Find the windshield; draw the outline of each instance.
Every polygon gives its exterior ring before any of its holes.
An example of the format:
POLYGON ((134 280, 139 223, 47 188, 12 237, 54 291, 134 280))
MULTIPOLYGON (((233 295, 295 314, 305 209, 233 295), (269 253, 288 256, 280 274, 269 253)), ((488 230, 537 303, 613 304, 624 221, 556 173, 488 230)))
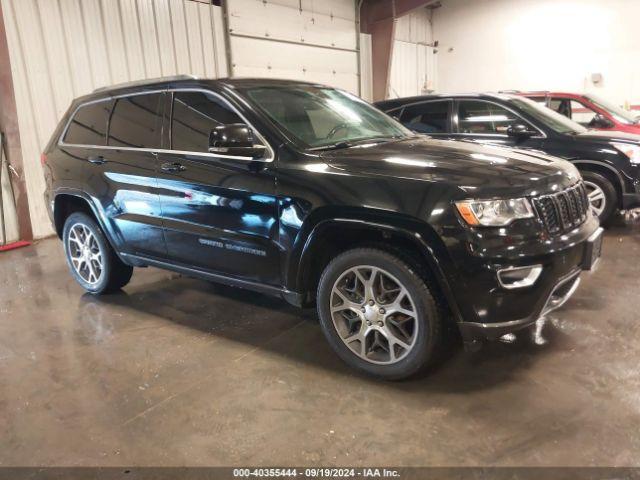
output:
POLYGON ((597 106, 611 114, 618 122, 629 125, 638 123, 638 120, 633 112, 626 110, 610 101, 597 97, 591 94, 588 94, 584 96, 597 106))
POLYGON ((546 107, 527 98, 521 97, 513 97, 510 101, 526 113, 533 117, 540 122, 557 133, 567 134, 578 133, 582 133, 588 131, 585 127, 558 113, 553 110, 546 107))
POLYGON ((303 144, 307 148, 320 148, 339 145, 347 146, 354 142, 377 139, 394 138, 413 136, 413 133, 394 120, 352 94, 331 88, 308 85, 294 85, 285 87, 273 86, 249 88, 244 91, 280 128, 303 144))

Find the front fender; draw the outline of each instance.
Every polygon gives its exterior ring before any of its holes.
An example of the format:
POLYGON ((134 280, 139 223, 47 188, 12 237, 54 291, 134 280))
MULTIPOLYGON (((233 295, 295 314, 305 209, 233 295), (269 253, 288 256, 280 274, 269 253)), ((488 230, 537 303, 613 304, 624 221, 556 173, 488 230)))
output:
MULTIPOLYGON (((299 292, 304 292, 306 283, 305 272, 318 248, 322 248, 322 243, 328 231, 334 229, 345 232, 349 229, 362 230, 362 235, 366 235, 366 230, 373 230, 389 236, 399 236, 412 243, 421 253, 457 320, 462 318, 455 299, 452 286, 456 284, 455 272, 446 247, 437 232, 431 225, 414 218, 400 215, 396 212, 348 211, 341 209, 340 214, 332 215, 321 214, 308 218, 304 223, 296 240, 289 259, 286 281, 288 287, 299 292)), ((366 237, 362 240, 366 243, 366 237)))

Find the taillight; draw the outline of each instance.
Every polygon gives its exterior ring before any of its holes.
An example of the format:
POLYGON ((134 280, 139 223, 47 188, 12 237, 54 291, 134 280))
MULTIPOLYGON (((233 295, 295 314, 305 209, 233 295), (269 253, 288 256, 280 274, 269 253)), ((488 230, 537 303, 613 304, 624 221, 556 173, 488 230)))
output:
POLYGON ((41 153, 40 162, 41 160, 41 164, 43 167, 46 163, 47 161, 47 155, 45 153, 41 153))

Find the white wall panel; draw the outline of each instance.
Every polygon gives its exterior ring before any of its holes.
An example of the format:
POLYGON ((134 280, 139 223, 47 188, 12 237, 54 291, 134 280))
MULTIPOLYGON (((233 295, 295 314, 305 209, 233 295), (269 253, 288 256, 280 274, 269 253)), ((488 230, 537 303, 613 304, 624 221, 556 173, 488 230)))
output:
POLYGON ((283 1, 278 2, 257 0, 235 0, 229 3, 228 11, 229 19, 229 27, 232 33, 246 35, 264 37, 281 40, 348 49, 355 49, 357 40, 355 26, 355 2, 348 0, 328 0, 320 2, 304 1, 301 4, 297 1, 293 2, 283 1))
POLYGON ((365 100, 369 102, 373 102, 373 90, 372 57, 372 40, 370 34, 360 34, 360 89, 360 96, 365 100))
POLYGON ((493 91, 511 89, 527 90, 588 91, 606 97, 619 104, 640 105, 640 37, 638 33, 638 19, 640 15, 640 0, 485 0, 481 2, 470 2, 466 0, 447 0, 442 2, 442 7, 435 10, 433 19, 434 33, 439 41, 439 90, 449 92, 472 91, 493 91), (603 82, 595 86, 591 80, 592 73, 602 73, 603 82))
POLYGON ((422 8, 400 18, 396 21, 393 52, 392 57, 388 97, 393 98, 425 94, 434 89, 436 85, 436 73, 434 49, 429 46, 433 41, 429 9, 422 8))
POLYGON ((234 65, 234 75, 241 77, 256 76, 317 82, 342 88, 358 94, 357 54, 353 52, 277 42, 240 37, 231 37, 231 43, 234 65))
POLYGON ((177 74, 194 74, 199 76, 218 77, 227 75, 221 9, 205 3, 188 0, 1 0, 9 48, 30 213, 34 235, 41 238, 52 232, 43 197, 44 181, 39 155, 73 98, 89 93, 94 89, 114 83, 177 74))
POLYGON ((356 0, 279 0, 264 2, 260 0, 233 0, 228 6, 228 23, 231 36, 231 47, 234 76, 258 76, 318 82, 346 89, 358 95, 360 89, 358 57, 358 34, 356 20, 356 0))
POLYGON ((427 93, 431 90, 435 89, 435 78, 436 72, 435 63, 435 56, 433 53, 433 48, 421 44, 399 41, 395 41, 394 44, 392 62, 390 75, 389 98, 393 98, 418 95, 427 93))
POLYGON ((430 17, 430 11, 424 7, 397 19, 395 29, 395 40, 413 43, 432 43, 432 31, 430 17))

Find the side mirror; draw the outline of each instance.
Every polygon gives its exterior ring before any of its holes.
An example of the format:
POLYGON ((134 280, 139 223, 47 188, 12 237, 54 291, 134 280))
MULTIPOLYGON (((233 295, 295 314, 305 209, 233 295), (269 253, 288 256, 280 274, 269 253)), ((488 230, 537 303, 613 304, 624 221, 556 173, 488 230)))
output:
POLYGON ((261 144, 256 144, 256 139, 254 133, 250 127, 243 123, 219 125, 209 132, 209 146, 208 151, 211 153, 217 153, 223 155, 229 155, 247 157, 254 159, 258 159, 263 157, 266 151, 266 147, 261 144))
POLYGON ((532 136, 536 134, 536 132, 530 130, 526 125, 522 124, 515 124, 509 126, 506 131, 507 135, 511 137, 515 138, 519 140, 523 140, 532 136))
POLYGON ((597 128, 602 129, 611 128, 615 125, 610 120, 601 114, 596 114, 589 123, 588 127, 593 128, 597 128))

